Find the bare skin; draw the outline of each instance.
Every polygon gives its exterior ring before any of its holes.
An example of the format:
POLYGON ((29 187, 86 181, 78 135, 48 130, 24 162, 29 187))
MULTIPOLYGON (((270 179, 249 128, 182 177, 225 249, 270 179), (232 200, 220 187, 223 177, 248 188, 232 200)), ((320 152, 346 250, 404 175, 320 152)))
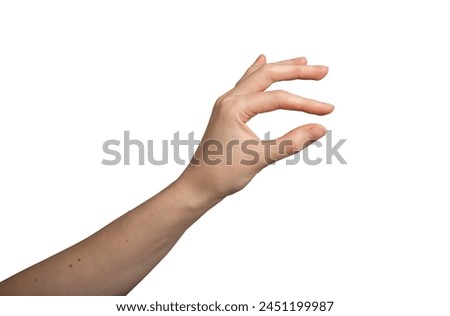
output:
POLYGON ((301 150, 310 143, 326 134, 325 128, 317 124, 308 124, 290 131, 270 144, 261 141, 246 124, 255 114, 281 109, 300 111, 318 115, 330 114, 335 107, 326 103, 308 99, 283 91, 265 91, 272 83, 287 80, 319 80, 326 76, 328 68, 324 66, 310 66, 304 57, 268 64, 264 55, 260 55, 233 88, 218 99, 213 109, 209 124, 191 163, 177 180, 159 193, 84 240, 43 261, 20 272, 0 283, 0 295, 127 295, 167 254, 186 230, 206 212, 221 200, 245 187, 255 175, 271 162, 279 160, 301 150), (259 159, 254 159, 256 154, 250 155, 239 146, 225 147, 231 141, 248 142, 253 152, 258 154, 259 159), (216 140, 225 145, 222 155, 207 156, 215 147, 207 140, 216 140), (227 153, 233 163, 226 163, 227 153), (252 162, 244 164, 243 160, 252 162))

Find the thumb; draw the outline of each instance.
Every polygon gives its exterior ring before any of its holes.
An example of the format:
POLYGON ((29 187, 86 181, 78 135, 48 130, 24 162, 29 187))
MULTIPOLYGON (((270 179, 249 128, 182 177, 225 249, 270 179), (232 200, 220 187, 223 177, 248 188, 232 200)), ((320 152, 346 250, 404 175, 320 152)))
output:
POLYGON ((282 136, 274 140, 267 141, 263 141, 264 151, 264 162, 267 164, 283 159, 300 151, 326 134, 326 129, 322 125, 316 124, 307 124, 294 129, 282 136))

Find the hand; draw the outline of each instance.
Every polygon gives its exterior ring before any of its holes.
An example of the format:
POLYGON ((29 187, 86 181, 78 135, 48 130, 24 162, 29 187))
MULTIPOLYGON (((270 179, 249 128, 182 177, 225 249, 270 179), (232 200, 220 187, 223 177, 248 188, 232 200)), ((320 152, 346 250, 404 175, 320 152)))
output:
POLYGON ((262 141, 246 124, 251 118, 260 113, 281 109, 301 111, 318 115, 325 115, 331 113, 335 107, 329 104, 301 97, 282 90, 272 91, 265 91, 274 82, 299 79, 314 80, 319 80, 325 77, 328 72, 328 66, 307 66, 307 60, 302 57, 275 63, 267 64, 265 56, 261 54, 254 63, 248 69, 233 89, 227 92, 216 101, 210 120, 199 146, 190 164, 182 175, 179 180, 194 188, 197 193, 214 199, 219 200, 244 188, 257 173, 270 163, 282 159, 303 149, 309 144, 325 135, 326 130, 323 126, 316 124, 307 124, 290 131, 280 138, 270 141, 262 141))
POLYGON ((301 126, 272 141, 261 141, 246 124, 255 114, 281 109, 296 110, 321 115, 333 112, 333 106, 291 94, 285 91, 265 91, 272 83, 285 80, 304 79, 321 80, 327 73, 329 68, 322 66, 308 66, 304 57, 267 65, 265 57, 261 55, 232 89, 217 100, 203 138, 191 162, 179 179, 151 198, 84 240, 47 259, 20 272, 0 283, 0 295, 125 295, 150 272, 170 250, 186 230, 203 214, 223 198, 243 188, 262 169, 269 164, 299 151, 313 141, 323 136, 326 131, 322 126, 315 124, 301 126))

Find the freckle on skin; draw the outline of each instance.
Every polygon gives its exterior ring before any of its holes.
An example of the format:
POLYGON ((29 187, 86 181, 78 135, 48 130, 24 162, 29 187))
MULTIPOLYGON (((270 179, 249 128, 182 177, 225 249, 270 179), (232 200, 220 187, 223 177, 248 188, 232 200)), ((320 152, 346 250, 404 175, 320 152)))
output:
POLYGON ((69 266, 71 269, 73 265, 71 264, 69 264, 69 266))
POLYGON ((39 280, 37 278, 33 280, 36 282, 39 280))
POLYGON ((130 240, 126 240, 126 243, 130 242, 128 241, 130 240))
POLYGON ((80 262, 82 260, 80 258, 76 261, 80 262))

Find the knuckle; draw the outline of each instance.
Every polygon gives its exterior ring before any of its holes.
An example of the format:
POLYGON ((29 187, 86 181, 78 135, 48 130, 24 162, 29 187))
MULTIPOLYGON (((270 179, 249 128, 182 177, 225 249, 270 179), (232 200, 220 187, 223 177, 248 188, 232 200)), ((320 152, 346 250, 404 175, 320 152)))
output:
POLYGON ((221 107, 225 105, 226 106, 227 106, 231 103, 231 99, 234 97, 229 93, 232 91, 228 91, 228 92, 224 94, 217 99, 215 103, 215 106, 221 107))
POLYGON ((274 82, 277 81, 276 77, 277 67, 279 66, 272 64, 267 64, 261 67, 261 79, 266 83, 264 84, 269 85, 274 82))
POLYGON ((235 105, 237 102, 237 98, 234 96, 228 96, 224 98, 223 98, 221 103, 222 107, 226 107, 227 108, 235 106, 235 105))
POLYGON ((278 148, 278 153, 281 155, 287 155, 289 156, 298 152, 298 144, 295 143, 295 140, 291 139, 285 139, 281 141, 278 148))
POLYGON ((275 65, 270 64, 266 64, 262 66, 261 66, 259 70, 266 76, 271 77, 273 72, 274 66, 275 65))
POLYGON ((275 90, 271 91, 273 97, 276 102, 287 102, 289 99, 290 98, 290 94, 286 91, 282 90, 275 90))
POLYGON ((215 111, 222 114, 226 114, 234 112, 236 108, 242 106, 243 100, 238 96, 228 95, 227 95, 220 97, 216 102, 215 107, 215 111))
POLYGON ((279 89, 275 90, 272 90, 271 92, 275 97, 280 98, 286 98, 288 94, 286 91, 279 89))
POLYGON ((304 65, 297 65, 294 69, 294 71, 295 77, 299 78, 303 77, 304 73, 305 73, 305 69, 304 65))
POLYGON ((224 100, 225 95, 220 96, 217 100, 216 99, 215 106, 219 106, 222 102, 223 98, 224 100))

